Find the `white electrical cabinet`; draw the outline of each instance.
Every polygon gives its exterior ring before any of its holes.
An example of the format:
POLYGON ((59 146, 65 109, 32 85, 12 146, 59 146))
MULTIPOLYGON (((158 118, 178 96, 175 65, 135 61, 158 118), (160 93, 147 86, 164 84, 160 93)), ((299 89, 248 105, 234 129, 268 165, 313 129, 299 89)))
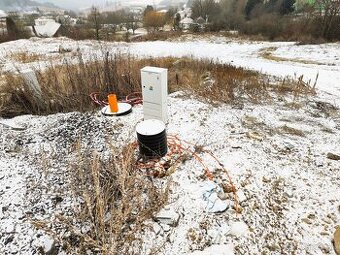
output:
POLYGON ((141 78, 142 86, 143 102, 144 120, 153 119, 157 119, 161 120, 165 123, 169 122, 168 121, 167 99, 168 93, 168 70, 163 68, 151 67, 147 66, 141 70, 141 78))

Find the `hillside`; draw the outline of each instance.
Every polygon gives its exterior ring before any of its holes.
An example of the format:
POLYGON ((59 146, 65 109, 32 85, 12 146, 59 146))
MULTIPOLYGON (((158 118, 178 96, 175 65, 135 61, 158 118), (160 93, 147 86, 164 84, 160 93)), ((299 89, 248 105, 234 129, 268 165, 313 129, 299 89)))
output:
POLYGON ((0 0, 0 9, 3 10, 8 11, 12 11, 16 10, 23 11, 28 10, 39 7, 41 8, 43 7, 61 9, 55 5, 51 3, 39 3, 35 1, 27 0, 0 0))

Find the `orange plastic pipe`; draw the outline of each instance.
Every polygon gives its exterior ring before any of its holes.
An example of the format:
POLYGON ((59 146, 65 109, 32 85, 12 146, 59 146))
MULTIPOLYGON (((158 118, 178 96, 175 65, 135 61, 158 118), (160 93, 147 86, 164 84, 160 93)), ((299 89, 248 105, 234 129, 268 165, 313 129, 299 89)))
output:
POLYGON ((118 112, 118 103, 117 98, 115 94, 110 94, 109 93, 108 98, 109 105, 111 112, 118 112))

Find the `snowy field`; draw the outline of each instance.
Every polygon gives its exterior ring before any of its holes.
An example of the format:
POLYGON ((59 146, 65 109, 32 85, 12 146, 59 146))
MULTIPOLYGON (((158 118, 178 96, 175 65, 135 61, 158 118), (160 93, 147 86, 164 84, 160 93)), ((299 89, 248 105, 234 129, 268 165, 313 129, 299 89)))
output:
MULTIPOLYGON (((195 144, 202 145, 213 152, 227 168, 237 187, 242 213, 237 214, 232 207, 232 202, 219 188, 218 183, 225 178, 207 158, 203 158, 215 172, 215 182, 200 179, 203 170, 195 160, 188 160, 172 175, 173 183, 169 204, 164 210, 179 217, 177 226, 170 226, 165 223, 149 221, 154 230, 146 234, 146 244, 142 254, 148 254, 150 246, 164 244, 159 254, 320 254, 336 254, 332 242, 335 227, 340 224, 340 161, 331 156, 340 154, 340 48, 340 44, 308 45, 299 46, 289 42, 249 42, 215 37, 210 39, 187 38, 183 40, 134 43, 99 43, 91 41, 73 41, 65 38, 57 39, 32 39, 0 44, 0 71, 13 71, 30 67, 45 68, 53 58, 54 63, 63 61, 58 52, 60 48, 72 50, 61 57, 76 61, 75 51, 80 50, 87 59, 109 51, 135 54, 139 56, 191 56, 195 58, 207 58, 280 76, 304 76, 304 80, 314 80, 318 73, 318 96, 301 99, 302 108, 296 109, 286 106, 291 102, 290 98, 277 99, 271 104, 256 105, 249 103, 233 106, 227 105, 213 106, 176 93, 169 96, 169 110, 170 118, 167 131, 195 144), (21 52, 30 52, 45 57, 34 63, 17 63, 9 56, 21 52), (277 61, 263 58, 260 53, 267 48, 275 49, 271 54, 292 61, 277 61)), ((37 249, 46 254, 63 254, 52 236, 34 229, 28 219, 42 220, 54 218, 57 214, 67 212, 70 207, 70 198, 66 196, 60 201, 57 195, 67 193, 68 181, 65 174, 67 161, 75 156, 67 151, 77 140, 78 135, 85 134, 83 143, 88 144, 98 151, 103 151, 102 144, 109 138, 116 144, 123 144, 134 139, 134 130, 137 123, 143 118, 142 107, 137 106, 129 116, 116 118, 107 118, 98 113, 91 114, 71 113, 46 116, 22 116, 9 120, 0 120, 5 125, 0 126, 0 254, 36 254, 37 249), (52 161, 48 172, 41 172, 37 166, 41 161, 42 155, 52 161), (25 131, 15 130, 8 126, 25 126, 25 131)))
POLYGON ((319 45, 297 45, 292 42, 253 42, 238 40, 233 40, 215 36, 211 38, 200 39, 188 37, 180 40, 170 41, 143 42, 130 44, 124 43, 98 43, 94 41, 73 41, 67 38, 55 39, 39 39, 21 40, 14 42, 5 43, 0 45, 0 69, 7 70, 24 69, 32 65, 38 68, 42 68, 51 62, 62 61, 64 58, 77 60, 74 53, 79 49, 87 59, 97 56, 101 56, 107 52, 116 52, 129 53, 143 57, 163 57, 168 56, 181 57, 185 56, 197 58, 210 59, 243 67, 282 77, 288 76, 295 77, 304 76, 304 80, 314 82, 318 74, 318 80, 317 87, 321 90, 336 95, 340 96, 340 48, 340 44, 336 43, 319 45), (40 61, 32 63, 24 64, 13 61, 9 56, 12 54, 25 52, 43 55, 44 58, 40 61), (274 61, 263 58, 261 54, 264 50, 273 48, 277 49, 273 53, 274 56, 283 57, 288 61, 274 61), (60 58, 59 49, 61 48, 73 51, 60 58))

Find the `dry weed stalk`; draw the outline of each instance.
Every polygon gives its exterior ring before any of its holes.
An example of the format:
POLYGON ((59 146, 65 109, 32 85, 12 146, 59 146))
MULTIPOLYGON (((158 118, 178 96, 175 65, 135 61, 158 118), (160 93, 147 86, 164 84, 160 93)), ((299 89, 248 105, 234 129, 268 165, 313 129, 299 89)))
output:
POLYGON ((294 79, 290 78, 287 78, 283 79, 280 85, 274 88, 278 93, 284 94, 288 92, 292 94, 294 98, 294 101, 298 99, 299 97, 308 95, 312 95, 316 94, 316 86, 318 78, 318 74, 313 84, 312 83, 311 81, 304 82, 304 77, 303 75, 294 79))
POLYGON ((164 205, 168 199, 168 193, 169 185, 162 187, 157 187, 153 180, 147 177, 136 169, 136 159, 134 147, 129 145, 119 154, 115 149, 107 159, 96 153, 91 153, 85 152, 78 146, 78 158, 72 163, 69 170, 71 174, 73 186, 72 187, 74 203, 79 205, 75 206, 73 217, 68 217, 61 215, 57 216, 57 224, 59 224, 71 234, 67 237, 60 236, 60 240, 64 244, 64 248, 73 254, 84 254, 89 250, 109 255, 114 254, 138 254, 143 244, 142 234, 147 228, 144 223, 147 219, 151 219, 164 205))
POLYGON ((23 63, 28 63, 41 61, 44 57, 43 55, 33 53, 23 52, 19 52, 15 53, 12 53, 7 56, 9 58, 16 62, 23 63))

